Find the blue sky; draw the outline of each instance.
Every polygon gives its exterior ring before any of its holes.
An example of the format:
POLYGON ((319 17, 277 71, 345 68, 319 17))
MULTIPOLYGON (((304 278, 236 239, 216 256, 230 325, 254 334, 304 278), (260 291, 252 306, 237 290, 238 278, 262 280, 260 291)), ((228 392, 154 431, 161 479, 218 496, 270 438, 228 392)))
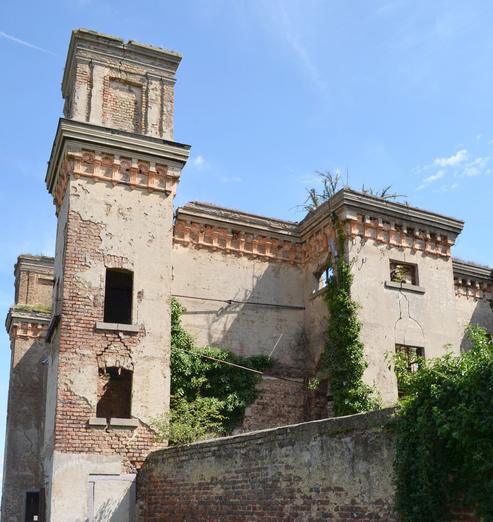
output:
MULTIPOLYGON (((342 170, 354 188, 391 186, 412 204, 466 220, 466 227, 454 250, 456 256, 493 266, 490 207, 493 203, 493 3, 489 1, 310 0, 190 1, 62 0, 41 2, 28 0, 23 2, 4 1, 0 6, 1 125, 0 143, 3 166, 0 212, 3 225, 0 241, 0 316, 4 317, 13 299, 13 267, 18 253, 53 254, 55 230, 54 208, 44 186, 46 164, 62 106, 60 84, 71 29, 83 27, 177 50, 184 55, 176 87, 175 140, 192 145, 191 159, 182 176, 176 200, 178 206, 189 200, 200 200, 293 220, 301 219, 306 187, 316 184, 315 170, 342 170)), ((0 432, 3 436, 9 369, 9 345, 6 333, 0 334, 0 432)))

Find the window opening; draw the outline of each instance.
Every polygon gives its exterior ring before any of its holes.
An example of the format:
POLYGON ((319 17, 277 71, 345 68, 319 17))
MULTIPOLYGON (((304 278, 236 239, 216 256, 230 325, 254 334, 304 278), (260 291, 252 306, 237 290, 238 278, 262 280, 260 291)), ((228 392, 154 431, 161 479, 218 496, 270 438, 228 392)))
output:
POLYGON ((320 290, 324 289, 333 278, 334 276, 334 270, 332 265, 327 265, 323 270, 315 274, 314 275, 316 279, 316 287, 314 292, 318 292, 320 290))
POLYGON ((395 261, 390 261, 390 281, 398 283, 404 283, 412 285, 418 285, 417 269, 417 265, 413 264, 395 261))
POLYGON ((132 314, 133 273, 131 271, 118 269, 106 269, 105 295, 104 310, 104 322, 126 324, 131 324, 132 314))
POLYGON ((396 344, 396 354, 400 355, 404 360, 406 362, 408 371, 414 373, 419 369, 421 360, 424 356, 424 349, 421 347, 411 346, 399 344, 396 344))
POLYGON ((131 418, 131 404, 132 382, 133 372, 119 367, 99 368, 98 389, 98 399, 96 412, 96 416, 100 418, 131 418))

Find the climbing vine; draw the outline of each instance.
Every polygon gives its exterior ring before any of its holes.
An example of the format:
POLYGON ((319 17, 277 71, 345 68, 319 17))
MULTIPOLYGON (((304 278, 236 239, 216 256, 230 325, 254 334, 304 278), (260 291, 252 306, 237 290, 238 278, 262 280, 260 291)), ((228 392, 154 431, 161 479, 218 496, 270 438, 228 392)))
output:
POLYGON ((364 383, 362 377, 367 364, 364 358, 364 347, 360 339, 361 325, 357 314, 358 306, 351 296, 351 286, 353 278, 350 265, 345 259, 345 236, 339 219, 334 214, 333 221, 337 236, 337 250, 335 257, 333 274, 328 278, 325 293, 325 299, 329 313, 326 348, 323 357, 326 371, 330 379, 330 388, 333 399, 334 411, 336 416, 346 415, 368 411, 378 408, 379 403, 373 389, 364 383))
POLYGON ((473 327, 468 331, 473 348, 460 356, 447 355, 429 362, 422 361, 418 370, 405 376, 405 396, 402 400, 396 421, 396 456, 395 461, 396 507, 403 522, 430 522, 450 520, 450 509, 461 502, 487 521, 493 520, 493 345, 484 329, 473 327))
POLYGON ((153 426, 156 431, 158 440, 168 440, 170 445, 187 443, 202 439, 229 434, 243 418, 246 407, 254 401, 257 395, 256 388, 260 375, 243 369, 225 364, 220 361, 224 361, 260 371, 267 369, 270 365, 270 358, 263 356, 241 357, 228 351, 213 347, 197 347, 194 339, 183 327, 181 320, 184 309, 174 297, 171 303, 171 389, 170 412, 153 422, 153 426))

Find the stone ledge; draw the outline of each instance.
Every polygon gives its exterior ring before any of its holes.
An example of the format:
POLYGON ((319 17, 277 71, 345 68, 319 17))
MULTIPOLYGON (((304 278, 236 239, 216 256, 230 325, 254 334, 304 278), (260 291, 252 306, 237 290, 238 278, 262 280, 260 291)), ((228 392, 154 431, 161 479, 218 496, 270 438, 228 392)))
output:
POLYGON ((406 283, 402 283, 390 281, 385 281, 385 286, 386 288, 395 289, 412 292, 415 293, 422 294, 426 293, 424 288, 419 286, 406 283))
POLYGON ((133 324, 110 323, 104 322, 96 322, 95 326, 96 330, 111 331, 115 331, 129 333, 139 333, 140 329, 139 325, 133 324))
POLYGON ((138 419, 130 418, 110 418, 108 423, 108 419, 104 418, 96 417, 92 417, 88 419, 88 424, 90 427, 101 428, 111 427, 116 428, 129 428, 133 429, 138 427, 139 423, 138 419))
POLYGON ((88 425, 91 427, 100 427, 105 428, 107 425, 107 419, 104 418, 92 417, 88 419, 88 425))
POLYGON ((140 425, 138 419, 130 418, 111 418, 110 421, 110 427, 125 428, 136 428, 140 425))

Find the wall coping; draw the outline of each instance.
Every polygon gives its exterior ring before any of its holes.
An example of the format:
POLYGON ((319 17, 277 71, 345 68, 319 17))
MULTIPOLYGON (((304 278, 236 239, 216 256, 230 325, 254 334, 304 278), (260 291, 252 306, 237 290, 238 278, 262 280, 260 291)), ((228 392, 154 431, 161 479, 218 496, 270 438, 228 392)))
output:
POLYGON ((190 145, 139 134, 108 128, 98 125, 64 118, 60 118, 48 164, 45 180, 48 191, 53 194, 60 171, 61 162, 65 156, 68 145, 72 144, 79 147, 89 146, 96 146, 111 153, 116 150, 120 154, 128 154, 132 156, 140 156, 144 159, 163 161, 174 163, 182 167, 188 159, 190 149, 190 145))
POLYGON ((62 94, 64 98, 68 96, 73 79, 76 60, 79 54, 84 53, 94 59, 101 57, 112 57, 119 61, 122 60, 144 66, 148 69, 169 79, 173 80, 182 56, 177 52, 131 40, 126 42, 121 38, 82 28, 72 31, 70 42, 65 65, 62 83, 62 94))
POLYGON ((191 219, 205 223, 212 223, 226 224, 231 227, 252 230, 261 231, 271 234, 282 236, 288 236, 292 240, 299 240, 298 225, 296 222, 288 221, 245 212, 239 210, 227 208, 207 203, 192 201, 183 206, 176 209, 176 219, 191 219))
POLYGON ((471 278, 477 280, 488 282, 493 282, 493 269, 490 267, 476 264, 471 262, 468 262, 455 258, 452 260, 453 272, 455 277, 467 278, 471 278))
POLYGON ((164 460, 168 457, 178 456, 195 451, 198 447, 209 450, 226 446, 240 444, 272 440, 273 441, 284 437, 287 432, 309 432, 327 435, 336 436, 353 432, 384 428, 392 424, 395 408, 391 407, 367 413, 319 420, 273 428, 213 439, 177 446, 170 447, 154 451, 149 454, 146 460, 164 460))
MULTIPOLYGON (((301 235, 306 236, 325 221, 329 219, 332 212, 341 213, 348 212, 368 212, 382 215, 406 224, 428 228, 449 234, 455 237, 463 230, 464 221, 437 213, 410 206, 405 204, 387 200, 347 188, 342 188, 332 198, 310 213, 299 223, 301 235)), ((343 219, 348 218, 344 214, 343 219)))

